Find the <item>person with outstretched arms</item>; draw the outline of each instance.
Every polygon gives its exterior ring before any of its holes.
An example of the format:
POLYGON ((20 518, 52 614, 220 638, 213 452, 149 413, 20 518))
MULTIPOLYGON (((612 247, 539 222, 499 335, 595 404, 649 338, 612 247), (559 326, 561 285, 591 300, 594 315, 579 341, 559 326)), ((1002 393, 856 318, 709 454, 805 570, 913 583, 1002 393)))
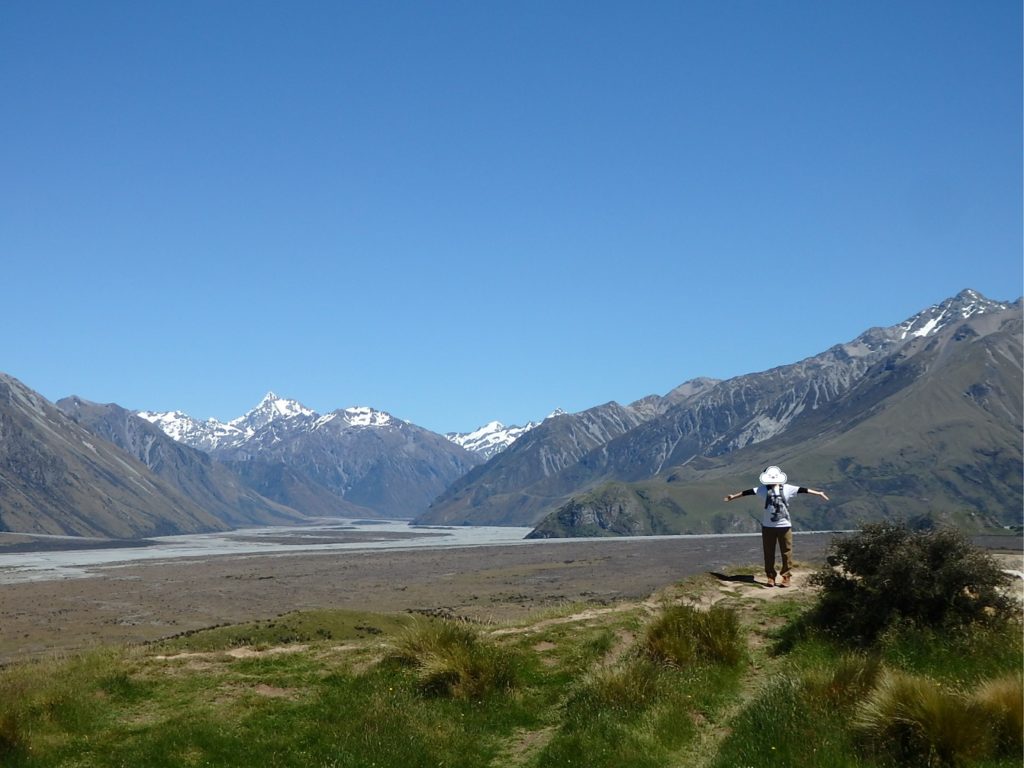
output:
POLYGON ((724 499, 727 503, 743 496, 756 496, 763 501, 762 526, 762 539, 767 586, 776 587, 776 578, 782 576, 779 586, 786 587, 790 586, 792 557, 792 525, 789 509, 789 501, 798 494, 809 494, 817 496, 827 501, 829 497, 824 492, 806 487, 787 484, 788 476, 778 466, 768 466, 759 477, 759 486, 727 495, 724 499), (781 551, 781 571, 776 571, 776 547, 781 551))

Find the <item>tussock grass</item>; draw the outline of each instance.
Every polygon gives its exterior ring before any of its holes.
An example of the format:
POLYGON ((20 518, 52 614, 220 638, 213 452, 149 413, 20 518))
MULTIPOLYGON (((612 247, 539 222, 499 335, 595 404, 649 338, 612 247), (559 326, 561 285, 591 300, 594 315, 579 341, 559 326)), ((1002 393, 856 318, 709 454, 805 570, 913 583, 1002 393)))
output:
POLYGON ((617 667, 606 668, 600 667, 585 675, 578 686, 569 697, 565 705, 567 710, 572 710, 577 718, 590 718, 605 714, 622 719, 634 718, 652 703, 658 694, 660 676, 658 668, 646 659, 639 658, 617 667))
POLYGON ((888 671, 881 678, 878 685, 856 711, 853 727, 862 734, 875 752, 890 755, 899 762, 936 766, 964 766, 991 753, 990 731, 977 704, 957 691, 951 690, 930 679, 897 671, 888 671))
POLYGON ((971 703, 989 725, 994 742, 993 746, 996 753, 1008 756, 1020 756, 1024 751, 1024 679, 1018 674, 1010 674, 984 682, 973 692, 971 703))
POLYGON ((558 711, 558 728, 538 755, 536 768, 579 765, 591 768, 645 768, 688 763, 679 757, 695 737, 698 722, 719 713, 737 691, 740 676, 735 668, 722 665, 705 665, 684 670, 659 663, 639 653, 631 653, 617 665, 596 668, 575 681, 558 711))
POLYGON ((735 612, 724 609, 700 610, 687 606, 665 606, 640 634, 633 647, 615 652, 610 631, 591 637, 586 643, 592 652, 603 650, 617 660, 610 664, 597 663, 572 683, 560 711, 560 727, 537 757, 537 767, 581 765, 596 768, 643 768, 673 764, 682 748, 696 737, 697 723, 715 715, 737 691, 741 674, 738 663, 746 651, 735 612))
POLYGON ((107 727, 119 707, 133 704, 145 698, 149 689, 145 682, 134 679, 131 652, 113 649, 100 649, 75 657, 38 660, 0 670, 0 765, 18 765, 30 755, 41 733, 46 734, 49 746, 57 751, 86 734, 107 727))
POLYGON ((1024 634, 1019 619, 994 626, 986 624, 952 630, 938 630, 905 624, 896 625, 880 637, 875 646, 888 665, 934 677, 951 685, 966 686, 1001 674, 1007 670, 1018 668, 1024 655, 1024 634))
POLYGON ((714 606, 707 610, 702 610, 686 605, 668 606, 647 628, 641 648, 649 658, 667 664, 682 667, 702 663, 738 664, 745 657, 746 645, 736 612, 729 608, 714 606))
POLYGON ((421 690, 426 694, 466 699, 480 699, 496 694, 509 693, 517 687, 517 654, 510 648, 482 640, 478 629, 462 622, 447 620, 419 620, 396 640, 393 650, 386 656, 387 660, 411 668, 415 671, 421 690))
POLYGON ((804 674, 803 681, 804 690, 809 698, 808 704, 840 708, 852 706, 859 702, 875 687, 882 673, 882 666, 878 654, 847 653, 842 654, 832 665, 810 669, 804 674))

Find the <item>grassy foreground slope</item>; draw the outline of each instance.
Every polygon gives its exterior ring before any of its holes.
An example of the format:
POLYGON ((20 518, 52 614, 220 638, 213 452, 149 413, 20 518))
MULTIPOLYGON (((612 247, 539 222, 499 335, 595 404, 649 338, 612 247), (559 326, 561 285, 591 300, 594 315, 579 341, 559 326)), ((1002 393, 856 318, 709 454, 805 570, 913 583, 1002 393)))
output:
POLYGON ((13 666, 0 671, 0 766, 496 766, 831 766, 952 765, 1020 766, 1022 642, 1019 622, 970 625, 949 632, 897 621, 870 642, 853 646, 808 622, 821 605, 820 578, 803 569, 789 590, 764 588, 746 570, 712 574, 666 588, 642 603, 568 606, 515 625, 483 625, 436 617, 322 612, 288 614, 275 620, 209 630, 142 647, 100 649, 81 656, 13 666))

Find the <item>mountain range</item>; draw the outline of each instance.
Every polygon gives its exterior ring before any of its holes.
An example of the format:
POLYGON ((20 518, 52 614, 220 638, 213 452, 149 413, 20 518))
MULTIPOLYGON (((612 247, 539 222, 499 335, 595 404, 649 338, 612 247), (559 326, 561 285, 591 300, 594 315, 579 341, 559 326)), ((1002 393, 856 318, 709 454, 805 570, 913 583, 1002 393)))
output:
POLYGON ((154 424, 176 440, 203 451, 228 466, 263 495, 278 502, 309 511, 296 495, 306 486, 326 491, 339 501, 333 513, 357 514, 361 516, 410 517, 410 510, 420 511, 453 482, 483 460, 481 456, 438 434, 369 407, 339 409, 324 415, 270 392, 252 411, 227 423, 198 421, 178 412, 167 413, 139 412, 139 417, 154 424))
POLYGON ((885 515, 937 515, 975 526, 1020 525, 1022 502, 1021 303, 994 302, 969 289, 892 327, 870 329, 853 340, 796 363, 722 381, 701 377, 626 405, 611 402, 573 414, 559 412, 520 428, 493 422, 470 433, 440 435, 369 407, 343 408, 324 415, 272 392, 246 414, 229 422, 201 421, 180 412, 134 412, 69 396, 54 405, 12 377, 0 374, 0 530, 123 538, 295 522, 311 517, 415 517, 421 523, 528 525, 540 536, 754 530, 757 511, 720 503, 724 492, 751 485, 764 464, 782 464, 797 483, 828 488, 833 501, 817 507, 804 503, 793 513, 799 525, 830 528, 885 515))
POLYGON ((695 379, 660 398, 650 397, 627 406, 611 403, 543 423, 494 459, 458 480, 417 520, 428 523, 488 523, 538 526, 536 535, 599 535, 609 533, 717 532, 756 529, 756 510, 725 509, 720 499, 728 491, 753 485, 765 464, 786 464, 791 476, 810 486, 828 485, 835 499, 823 509, 803 508, 804 523, 820 527, 854 524, 860 518, 899 514, 929 514, 963 519, 971 511, 993 526, 1021 524, 1021 301, 1005 305, 967 290, 892 327, 870 329, 852 341, 793 364, 726 380, 695 379))

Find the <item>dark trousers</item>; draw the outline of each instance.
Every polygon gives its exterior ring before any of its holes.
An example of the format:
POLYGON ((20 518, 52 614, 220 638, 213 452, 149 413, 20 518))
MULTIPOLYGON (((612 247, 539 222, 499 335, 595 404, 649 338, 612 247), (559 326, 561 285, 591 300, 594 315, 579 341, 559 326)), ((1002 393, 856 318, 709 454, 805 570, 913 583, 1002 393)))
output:
POLYGON ((782 564, 781 571, 782 576, 789 575, 791 568, 792 540, 792 527, 778 528, 762 527, 762 538, 764 557, 765 572, 768 578, 773 579, 778 575, 775 566, 775 555, 776 545, 781 551, 782 564))

